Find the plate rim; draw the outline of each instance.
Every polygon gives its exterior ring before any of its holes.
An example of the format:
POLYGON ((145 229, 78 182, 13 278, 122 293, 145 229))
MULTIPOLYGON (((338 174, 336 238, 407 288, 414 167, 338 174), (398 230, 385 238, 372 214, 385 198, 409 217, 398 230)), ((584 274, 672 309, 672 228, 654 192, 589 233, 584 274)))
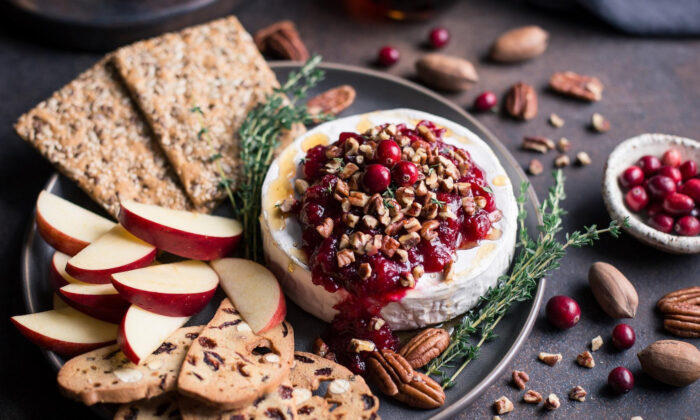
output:
MULTIPOLYGON (((434 420, 451 419, 481 395, 504 371, 532 331, 544 297, 544 291, 547 283, 546 278, 541 278, 532 301, 532 304, 524 325, 505 355, 489 373, 477 384, 471 389, 452 403, 430 418, 434 420)), ((345 71, 352 73, 358 73, 399 84, 428 96, 451 109, 467 120, 485 135, 490 147, 496 148, 511 167, 517 172, 521 179, 528 179, 522 168, 504 144, 487 128, 479 121, 456 104, 441 95, 411 81, 397 76, 375 70, 347 64, 327 62, 321 62, 317 68, 345 71)), ((36 207, 34 205, 29 225, 23 240, 21 260, 21 275, 23 298, 25 306, 31 314, 36 311, 30 297, 29 276, 29 270, 30 248, 36 234, 36 207)), ((297 61, 271 61, 267 63, 271 69, 295 69, 300 67, 305 63, 297 61)), ((534 207, 537 220, 542 224, 542 216, 539 210, 540 204, 531 182, 527 189, 527 197, 534 207)), ((41 349, 46 359, 55 367, 61 365, 56 353, 41 349)), ((54 172, 43 187, 43 190, 52 189, 61 174, 54 172)))

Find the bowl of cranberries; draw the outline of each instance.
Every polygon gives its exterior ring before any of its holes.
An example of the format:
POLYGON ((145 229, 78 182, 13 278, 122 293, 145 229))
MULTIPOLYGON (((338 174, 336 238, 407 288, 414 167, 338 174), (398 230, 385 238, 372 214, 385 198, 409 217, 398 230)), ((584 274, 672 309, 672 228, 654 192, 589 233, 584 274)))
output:
POLYGON ((700 171, 697 167, 700 163, 700 142, 686 138, 662 134, 644 134, 625 141, 617 146, 608 158, 603 181, 603 195, 606 206, 612 218, 620 220, 628 217, 629 225, 625 230, 641 241, 666 252, 689 254, 700 253, 700 171))

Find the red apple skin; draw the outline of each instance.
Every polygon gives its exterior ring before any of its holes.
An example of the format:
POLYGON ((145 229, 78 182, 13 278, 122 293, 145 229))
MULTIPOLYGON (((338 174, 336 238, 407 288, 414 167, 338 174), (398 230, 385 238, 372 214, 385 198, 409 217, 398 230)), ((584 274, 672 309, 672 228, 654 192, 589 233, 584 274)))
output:
POLYGON ((47 243, 55 249, 71 256, 75 255, 90 243, 70 236, 56 229, 47 222, 43 217, 40 212, 37 211, 36 216, 36 223, 38 232, 47 243))
POLYGON ((126 337, 125 327, 126 317, 125 315, 121 321, 119 325, 117 337, 117 342, 119 345, 121 350, 128 359, 133 363, 139 365, 140 359, 133 349, 131 347, 126 337))
POLYGON ((115 323, 120 323, 123 317, 130 305, 131 304, 118 294, 104 295, 92 295, 71 293, 64 290, 59 290, 59 294, 70 306, 83 313, 106 322, 115 323))
POLYGON ((283 291, 280 286, 279 296, 280 296, 278 308, 271 318, 267 325, 260 330, 255 333, 258 334, 266 332, 273 328, 279 324, 285 319, 286 315, 286 302, 283 291))
POLYGON ((157 248, 185 258, 207 261, 221 258, 231 253, 236 247, 242 234, 232 237, 219 237, 207 236, 184 231, 160 224, 151 220, 142 217, 121 206, 118 218, 120 223, 133 235, 157 248))
POLYGON ((53 257, 49 269, 49 279, 52 286, 56 292, 60 295, 58 292, 60 288, 68 284, 70 284, 65 279, 58 271, 56 267, 53 262, 53 257))
POLYGON ((27 328, 12 317, 11 321, 19 331, 23 335, 29 340, 41 348, 51 351, 63 356, 70 357, 109 345, 114 344, 115 340, 99 343, 76 343, 59 340, 39 334, 32 330, 27 328))
POLYGON ((191 316, 199 312, 204 308, 214 295, 217 289, 218 284, 212 289, 206 292, 186 294, 165 293, 141 290, 121 283, 113 278, 112 283, 119 293, 125 300, 146 310, 158 314, 168 316, 191 316))
POLYGON ((108 269, 98 270, 88 270, 71 265, 69 261, 66 267, 66 272, 75 278, 86 283, 99 284, 111 283, 111 274, 145 267, 149 265, 155 260, 157 254, 157 250, 155 247, 153 250, 141 258, 137 260, 119 267, 113 267, 108 269))

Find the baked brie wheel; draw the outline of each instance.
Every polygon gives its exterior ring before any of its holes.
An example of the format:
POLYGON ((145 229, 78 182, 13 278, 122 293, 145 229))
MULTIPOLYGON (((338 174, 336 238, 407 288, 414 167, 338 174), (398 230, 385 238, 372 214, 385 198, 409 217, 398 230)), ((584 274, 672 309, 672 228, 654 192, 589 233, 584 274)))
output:
MULTIPOLYGON (((380 317, 394 330, 414 329, 449 320, 471 309, 488 289, 496 285, 499 277, 508 270, 514 251, 517 226, 517 206, 511 182, 496 156, 486 143, 468 129, 438 116, 410 109, 394 109, 347 117, 322 124, 298 138, 281 152, 269 169, 262 190, 263 209, 260 221, 262 228, 264 250, 269 268, 277 275, 288 297, 306 311, 329 323, 338 313, 337 306, 359 292, 351 293, 341 284, 313 278, 310 267, 329 263, 312 260, 324 258, 319 250, 308 256, 308 251, 325 243, 324 236, 305 235, 304 228, 308 229, 309 215, 300 216, 299 205, 305 204, 301 212, 309 212, 304 190, 310 185, 307 155, 314 149, 327 151, 337 140, 365 134, 364 138, 378 140, 369 143, 374 149, 381 138, 388 138, 397 127, 405 127, 413 141, 408 140, 397 133, 394 139, 402 148, 404 159, 413 153, 409 148, 416 145, 415 134, 425 134, 427 140, 433 140, 433 132, 440 133, 441 148, 448 154, 461 149, 467 152, 471 162, 477 167, 481 185, 478 190, 489 199, 488 231, 472 242, 460 241, 443 270, 432 272, 428 269, 413 282, 402 282, 404 289, 399 293, 392 292, 381 303, 380 317), (432 127, 430 132, 420 125, 432 127), (391 134, 382 134, 385 127, 391 134)), ((348 165, 330 151, 326 153, 326 165, 315 169, 321 171, 316 182, 325 182, 323 171, 339 175, 348 165), (342 163, 335 169, 334 160, 342 163)), ((440 182, 450 183, 444 190, 454 190, 461 221, 460 199, 477 201, 477 212, 484 205, 481 197, 467 190, 467 198, 457 196, 457 187, 452 181, 440 178, 440 182)), ((414 159, 423 171, 420 179, 435 181, 429 163, 414 159)), ((353 254, 353 261, 344 262, 338 257, 338 273, 345 272, 344 264, 359 264, 367 255, 353 254), (355 256, 361 259, 354 263, 355 256)), ((393 191, 380 193, 386 205, 390 206, 398 187, 392 182, 393 191)), ((411 251, 411 260, 430 265, 424 251, 422 256, 411 251)), ((370 199, 376 195, 366 189, 369 175, 360 178, 370 199)), ((433 196, 439 211, 449 206, 433 196)), ((361 171, 371 160, 360 159, 362 164, 355 160, 361 171)), ((349 247, 343 237, 335 250, 349 247)), ((346 154, 355 152, 360 155, 363 151, 343 150, 346 154)), ((433 167, 443 171, 444 167, 436 163, 433 167)), ((327 276, 333 277, 332 270, 327 270, 327 276)), ((318 232, 330 234, 319 227, 318 232)), ((422 180, 413 185, 418 189, 422 180)), ((347 178, 347 182, 353 185, 353 179, 347 178)), ((417 217, 424 224, 425 218, 417 217)), ((373 214, 375 220, 382 217, 373 214)), ((402 230, 396 237, 401 239, 402 230)))

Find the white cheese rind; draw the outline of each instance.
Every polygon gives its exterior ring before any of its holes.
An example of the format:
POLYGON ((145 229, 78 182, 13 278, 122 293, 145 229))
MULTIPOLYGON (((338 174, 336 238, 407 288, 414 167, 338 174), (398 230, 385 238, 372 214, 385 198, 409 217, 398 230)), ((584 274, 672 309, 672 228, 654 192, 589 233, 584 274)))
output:
MULTIPOLYGON (((444 281, 442 273, 428 273, 420 279, 415 289, 409 290, 400 301, 390 303, 382 309, 382 315, 393 329, 398 330, 417 328, 451 319, 472 308, 489 287, 495 286, 499 277, 507 271, 513 255, 517 228, 517 206, 512 186, 506 172, 489 146, 468 129, 446 119, 419 111, 407 109, 396 109, 353 116, 322 124, 298 138, 289 147, 294 148, 293 159, 296 166, 306 154, 302 149, 303 141, 320 133, 335 141, 343 131, 358 132, 358 126, 372 126, 384 123, 404 123, 413 127, 419 120, 428 120, 448 129, 442 141, 467 149, 473 160, 484 172, 486 180, 494 192, 496 205, 503 214, 503 218, 492 226, 503 233, 496 240, 482 240, 477 248, 456 251, 455 276, 451 281, 444 281)), ((269 268, 277 275, 287 295, 304 310, 325 321, 330 321, 337 312, 333 307, 347 296, 347 291, 343 290, 332 293, 313 283, 307 266, 293 249, 301 247, 301 225, 293 218, 289 218, 282 229, 271 228, 270 218, 280 217, 275 208, 267 208, 264 204, 261 219, 264 249, 269 268)), ((265 198, 271 184, 281 175, 279 158, 272 163, 263 185, 262 193, 265 198)))

